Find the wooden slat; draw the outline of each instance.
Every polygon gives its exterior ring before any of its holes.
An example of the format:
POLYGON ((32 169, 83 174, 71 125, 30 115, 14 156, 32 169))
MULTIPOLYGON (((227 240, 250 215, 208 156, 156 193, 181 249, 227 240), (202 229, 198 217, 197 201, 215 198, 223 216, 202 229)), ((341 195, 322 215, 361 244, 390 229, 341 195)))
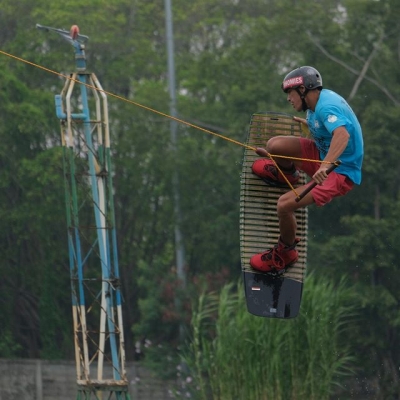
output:
MULTIPOLYGON (((254 161, 259 158, 254 151, 247 149, 244 152, 241 181, 240 204, 240 235, 242 271, 252 271, 248 261, 252 255, 266 250, 273 247, 277 243, 279 236, 279 223, 276 213, 276 204, 279 197, 289 189, 272 187, 267 186, 263 181, 252 174, 251 167, 254 161)), ((300 124, 293 120, 292 116, 285 114, 267 112, 254 114, 251 119, 249 128, 247 144, 253 147, 265 147, 268 140, 273 136, 282 135, 302 136, 300 124)), ((308 219, 307 208, 296 210, 296 215, 298 226, 297 235, 301 240, 297 247, 299 254, 299 261, 284 274, 286 276, 298 281, 303 282, 306 272, 308 219)), ((307 177, 301 172, 301 179, 297 186, 304 185, 307 177)))

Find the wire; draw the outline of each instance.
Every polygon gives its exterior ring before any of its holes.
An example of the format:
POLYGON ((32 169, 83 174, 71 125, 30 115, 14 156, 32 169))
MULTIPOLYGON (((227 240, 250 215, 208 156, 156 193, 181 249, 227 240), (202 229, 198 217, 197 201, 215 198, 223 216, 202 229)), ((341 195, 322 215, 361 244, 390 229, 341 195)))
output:
POLYGON ((255 148, 246 144, 240 142, 217 133, 198 126, 178 118, 172 116, 149 107, 134 101, 96 87, 87 83, 85 83, 66 75, 29 61, 24 59, 8 53, 4 51, 0 50, 0 53, 16 60, 35 67, 41 69, 45 71, 83 85, 87 87, 104 93, 110 96, 134 105, 162 116, 176 121, 191 127, 213 135, 218 137, 251 150, 255 150, 255 148))
MULTIPOLYGON (((72 77, 53 70, 19 57, 6 52, 0 49, 0 53, 6 56, 50 73, 56 75, 85 86, 94 90, 105 93, 107 95, 123 101, 141 108, 159 115, 176 121, 209 134, 213 135, 222 139, 238 145, 250 150, 256 151, 256 148, 209 130, 186 121, 154 109, 134 101, 115 94, 78 80, 72 77)), ((274 160, 274 157, 303 161, 332 164, 331 162, 311 159, 307 159, 288 156, 269 154, 271 153, 266 152, 267 156, 273 160, 280 172, 279 167, 274 160)))

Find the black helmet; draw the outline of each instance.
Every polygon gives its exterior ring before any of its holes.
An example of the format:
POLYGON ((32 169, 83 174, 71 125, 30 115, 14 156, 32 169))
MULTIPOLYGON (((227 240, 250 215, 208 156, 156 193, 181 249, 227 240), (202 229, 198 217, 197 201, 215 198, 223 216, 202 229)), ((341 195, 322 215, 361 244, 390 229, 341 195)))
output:
POLYGON ((319 72, 314 68, 310 66, 304 66, 296 69, 287 74, 284 79, 282 85, 282 90, 286 93, 290 89, 296 89, 302 85, 308 90, 317 89, 322 89, 322 78, 319 72))

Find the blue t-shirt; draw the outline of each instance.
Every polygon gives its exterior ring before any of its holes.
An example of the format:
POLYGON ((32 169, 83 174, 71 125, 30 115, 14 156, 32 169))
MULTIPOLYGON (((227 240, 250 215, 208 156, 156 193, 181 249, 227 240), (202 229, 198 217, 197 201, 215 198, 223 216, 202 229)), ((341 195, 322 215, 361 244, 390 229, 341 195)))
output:
POLYGON ((350 136, 347 146, 339 158, 342 164, 335 169, 336 172, 347 176, 356 184, 361 184, 361 170, 364 152, 362 130, 357 118, 353 111, 344 98, 331 90, 323 89, 317 102, 316 107, 314 112, 310 110, 307 111, 307 123, 316 145, 319 151, 321 161, 325 158, 330 146, 333 135, 332 134, 335 129, 341 126, 345 127, 350 136))

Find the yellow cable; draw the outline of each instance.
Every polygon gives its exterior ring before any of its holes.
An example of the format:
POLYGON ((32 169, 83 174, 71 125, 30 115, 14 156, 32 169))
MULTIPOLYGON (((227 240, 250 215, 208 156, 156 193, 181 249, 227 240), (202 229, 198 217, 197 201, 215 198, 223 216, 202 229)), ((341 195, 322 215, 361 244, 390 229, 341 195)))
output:
POLYGON ((86 83, 80 81, 71 77, 47 68, 24 59, 8 53, 4 51, 0 50, 0 53, 7 56, 45 71, 75 82, 83 85, 87 87, 104 93, 111 97, 113 97, 126 102, 142 108, 162 116, 169 118, 178 122, 197 129, 202 131, 213 135, 241 146, 247 148, 251 150, 256 150, 252 147, 230 138, 226 137, 222 135, 200 127, 180 119, 151 108, 136 102, 110 92, 98 88, 86 83))
MULTIPOLYGON (((222 135, 203 128, 188 122, 172 116, 136 102, 115 94, 80 81, 71 77, 37 64, 11 54, 0 49, 0 53, 16 60, 35 67, 56 75, 83 85, 89 88, 102 92, 111 97, 113 97, 157 114, 202 131, 246 148, 255 152, 256 148, 222 135)), ((274 162, 273 157, 290 159, 294 160, 325 163, 332 164, 331 162, 318 160, 298 158, 289 156, 275 155, 267 153, 269 158, 271 158, 274 162)), ((292 189, 294 190, 290 183, 288 182, 292 189)), ((277 166, 278 170, 280 171, 279 167, 277 166)))

